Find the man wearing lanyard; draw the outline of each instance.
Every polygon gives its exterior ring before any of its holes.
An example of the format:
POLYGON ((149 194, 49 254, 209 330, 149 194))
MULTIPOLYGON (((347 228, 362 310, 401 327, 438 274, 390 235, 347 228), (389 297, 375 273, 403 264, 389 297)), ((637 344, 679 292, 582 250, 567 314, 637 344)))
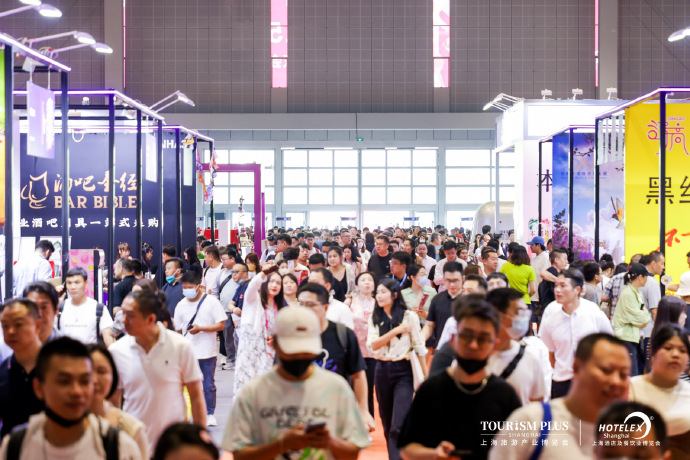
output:
POLYGON ((412 283, 407 274, 407 268, 409 267, 411 258, 407 252, 403 251, 396 251, 391 256, 390 267, 391 273, 386 276, 394 279, 399 282, 400 288, 401 290, 410 287, 412 283))

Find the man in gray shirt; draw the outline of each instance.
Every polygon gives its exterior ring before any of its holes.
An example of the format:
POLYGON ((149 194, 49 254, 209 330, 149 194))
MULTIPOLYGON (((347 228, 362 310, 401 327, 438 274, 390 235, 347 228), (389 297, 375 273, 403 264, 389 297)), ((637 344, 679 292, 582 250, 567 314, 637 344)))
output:
POLYGON ((582 271, 585 282, 583 292, 583 298, 592 302, 599 306, 601 302, 601 300, 596 288, 601 279, 601 268, 599 264, 595 262, 591 262, 586 264, 582 267, 582 271))
POLYGON ((665 269, 665 256, 659 251, 654 251, 649 254, 644 256, 640 259, 640 263, 646 266, 646 270, 656 276, 648 276, 647 281, 644 286, 640 288, 640 292, 643 293, 645 306, 651 315, 652 319, 641 331, 642 332, 644 347, 644 354, 638 354, 639 361, 638 364, 638 369, 647 368, 645 359, 648 355, 647 351, 650 338, 656 316, 658 304, 661 299, 661 289, 656 277, 662 275, 665 269))
POLYGON ((224 249, 221 254, 222 269, 220 273, 218 282, 219 294, 219 299, 228 316, 228 321, 225 321, 225 326, 222 332, 224 341, 224 353, 226 357, 226 361, 221 364, 221 369, 234 368, 236 352, 233 335, 235 327, 231 318, 229 307, 232 300, 238 287, 238 283, 233 278, 233 271, 236 264, 237 253, 233 248, 229 247, 224 249))

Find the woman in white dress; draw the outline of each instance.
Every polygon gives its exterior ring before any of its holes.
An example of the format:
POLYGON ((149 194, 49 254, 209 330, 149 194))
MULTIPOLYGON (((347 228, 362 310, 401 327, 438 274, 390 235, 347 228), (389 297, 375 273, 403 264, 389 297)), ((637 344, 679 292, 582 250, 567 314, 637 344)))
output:
POLYGON ((271 265, 258 273, 250 282, 246 289, 240 322, 238 337, 239 338, 235 370, 233 395, 237 395, 243 386, 255 377, 264 373, 271 369, 274 363, 276 353, 272 343, 275 321, 278 310, 284 306, 282 286, 282 279, 278 271, 278 266, 271 265))

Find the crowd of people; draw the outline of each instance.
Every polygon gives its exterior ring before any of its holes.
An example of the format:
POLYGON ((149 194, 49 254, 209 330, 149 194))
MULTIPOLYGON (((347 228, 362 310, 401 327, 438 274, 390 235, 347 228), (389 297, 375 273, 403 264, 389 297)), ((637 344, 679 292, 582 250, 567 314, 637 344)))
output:
POLYGON ((174 246, 162 246, 161 268, 156 265, 153 246, 144 244, 141 260, 132 259, 130 245, 121 242, 113 268, 117 283, 109 289, 113 310, 86 295, 88 276, 82 268, 70 268, 57 290, 50 282, 49 258, 54 249, 48 241, 38 241, 35 254, 15 265, 14 294, 1 309, 0 381, 1 459, 218 459, 222 450, 238 459, 356 459, 370 444, 379 416, 389 459, 572 459, 607 458, 690 459, 690 398, 688 322, 690 271, 665 296, 655 276, 664 274, 665 256, 659 251, 635 255, 630 262, 616 265, 608 254, 598 260, 573 260, 572 254, 537 236, 522 246, 511 235, 505 243, 486 225, 479 234, 438 226, 433 229, 270 229, 262 252, 244 255, 235 243, 220 247, 202 237, 178 255, 174 246), (232 396, 233 402, 220 446, 215 446, 207 428, 218 425, 215 412, 218 392, 232 396), (216 387, 216 369, 235 371, 232 387, 216 387))

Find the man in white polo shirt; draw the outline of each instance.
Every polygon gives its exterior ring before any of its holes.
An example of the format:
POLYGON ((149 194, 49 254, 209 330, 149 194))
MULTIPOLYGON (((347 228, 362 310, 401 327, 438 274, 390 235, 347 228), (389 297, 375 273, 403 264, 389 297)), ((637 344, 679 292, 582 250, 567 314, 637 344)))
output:
POLYGON ((573 376, 573 364, 575 356, 575 351, 580 340, 589 334, 601 332, 613 335, 613 331, 609 320, 596 304, 580 297, 584 282, 584 277, 580 271, 574 269, 565 270, 558 276, 555 287, 555 293, 556 301, 551 303, 544 312, 540 329, 540 337, 549 350, 549 358, 554 369, 552 380, 551 397, 556 398, 564 396, 568 393, 573 376))
POLYGON ((186 387, 189 394, 194 423, 206 428, 206 407, 202 386, 202 375, 191 342, 175 332, 166 329, 161 323, 157 322, 157 314, 162 308, 162 303, 158 295, 148 291, 139 291, 128 294, 122 305, 125 329, 128 335, 119 340, 109 348, 115 361, 120 380, 118 393, 123 392, 124 399, 123 410, 139 419, 146 425, 151 453, 165 427, 173 423, 186 421, 187 409, 182 389, 186 387))

